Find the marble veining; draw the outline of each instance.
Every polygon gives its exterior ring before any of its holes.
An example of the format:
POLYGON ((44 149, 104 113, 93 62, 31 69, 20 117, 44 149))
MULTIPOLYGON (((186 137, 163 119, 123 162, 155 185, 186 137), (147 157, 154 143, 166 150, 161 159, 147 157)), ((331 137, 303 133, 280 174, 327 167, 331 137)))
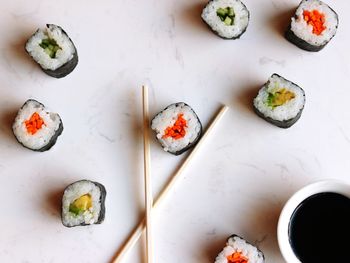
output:
MULTIPOLYGON (((308 183, 326 178, 349 180, 350 119, 347 112, 350 90, 347 86, 350 67, 349 4, 345 1, 334 1, 330 4, 340 15, 340 25, 336 36, 326 48, 318 53, 307 53, 288 43, 283 36, 291 12, 298 4, 299 0, 244 0, 251 12, 251 19, 247 31, 238 41, 224 41, 213 34, 200 19, 201 10, 206 3, 201 0, 157 1, 124 0, 78 1, 63 0, 59 2, 14 0, 1 2, 0 77, 0 197, 2 204, 0 247, 0 262, 109 262, 143 215, 142 125, 141 85, 149 85, 150 112, 152 116, 173 102, 184 101, 196 109, 205 129, 221 104, 228 104, 230 110, 201 150, 190 163, 174 190, 155 214, 154 247, 155 262, 209 263, 213 261, 224 245, 228 236, 235 233, 258 245, 265 255, 267 263, 284 263, 277 244, 276 227, 279 214, 286 200, 297 190, 308 183), (271 74, 275 72, 298 83, 306 92, 306 106, 300 119, 290 130, 279 129, 258 118, 252 110, 252 99, 271 74), (36 29, 48 23, 55 23, 65 28, 78 48, 79 64, 71 74, 59 80, 48 77, 31 60, 24 50, 24 42, 36 29), (29 98, 36 98, 61 116, 65 129, 53 149, 44 153, 34 153, 20 146, 11 133, 11 124, 17 110, 29 98), (100 225, 69 229, 61 225, 60 205, 63 188, 78 179, 88 179, 103 183, 107 187, 106 220, 100 225)), ((155 195, 159 192, 187 155, 175 157, 163 151, 151 134, 152 180, 155 195)), ((143 246, 139 242, 124 262, 142 262, 143 246)))

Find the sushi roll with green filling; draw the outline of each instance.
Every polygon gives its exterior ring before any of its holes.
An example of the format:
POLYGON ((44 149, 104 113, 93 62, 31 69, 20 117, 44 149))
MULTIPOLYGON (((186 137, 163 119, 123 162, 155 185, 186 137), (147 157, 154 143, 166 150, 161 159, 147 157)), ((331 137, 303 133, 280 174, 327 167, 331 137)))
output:
POLYGON ((315 52, 319 51, 325 47, 335 35, 338 27, 338 16, 336 12, 326 4, 324 2, 317 0, 303 0, 298 7, 295 14, 291 19, 291 23, 286 33, 287 40, 304 50, 315 52))
POLYGON ((211 29, 214 33, 221 37, 225 39, 238 39, 246 30, 248 26, 249 22, 249 12, 245 5, 239 0, 211 0, 206 6, 203 10, 201 16, 203 20, 211 29))
POLYGON ((254 108, 256 113, 262 118, 270 123, 282 128, 290 128, 300 117, 304 108, 305 102, 305 95, 304 90, 294 83, 274 73, 269 79, 267 83, 259 90, 258 94, 254 100, 254 108))
POLYGON ((105 217, 105 206, 106 190, 104 186, 100 183, 94 182, 87 180, 81 180, 71 184, 65 189, 62 200, 62 221, 63 225, 67 227, 82 226, 102 223, 105 217))
POLYGON ((161 144, 164 150, 175 155, 179 155, 195 145, 199 139, 201 135, 202 131, 202 126, 200 121, 198 117, 192 108, 185 103, 181 102, 172 104, 167 107, 153 118, 151 124, 151 128, 156 132, 156 137, 161 144))
POLYGON ((233 235, 228 238, 226 245, 220 254, 215 258, 215 263, 264 263, 265 261, 263 253, 256 247, 246 241, 238 235, 233 235))
POLYGON ((63 130, 63 124, 60 116, 56 113, 50 111, 41 103, 32 99, 28 99, 20 109, 16 117, 12 127, 14 135, 19 143, 25 147, 34 151, 44 152, 48 150, 55 145, 58 137, 62 134, 63 130))
POLYGON ((64 30, 59 26, 51 24, 47 24, 46 28, 42 29, 39 29, 30 37, 25 46, 27 52, 37 64, 39 64, 43 71, 50 76, 57 78, 61 78, 64 77, 73 71, 78 62, 78 56, 76 48, 72 41, 64 30))

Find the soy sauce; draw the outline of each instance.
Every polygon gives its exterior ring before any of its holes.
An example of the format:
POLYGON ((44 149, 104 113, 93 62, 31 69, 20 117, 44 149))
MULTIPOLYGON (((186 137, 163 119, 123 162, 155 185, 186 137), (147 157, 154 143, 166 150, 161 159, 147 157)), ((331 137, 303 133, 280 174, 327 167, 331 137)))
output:
POLYGON ((295 254, 302 263, 321 263, 325 262, 330 263, 336 262, 343 263, 350 262, 350 199, 340 194, 328 192, 312 195, 303 201, 294 211, 289 224, 289 241, 295 254))

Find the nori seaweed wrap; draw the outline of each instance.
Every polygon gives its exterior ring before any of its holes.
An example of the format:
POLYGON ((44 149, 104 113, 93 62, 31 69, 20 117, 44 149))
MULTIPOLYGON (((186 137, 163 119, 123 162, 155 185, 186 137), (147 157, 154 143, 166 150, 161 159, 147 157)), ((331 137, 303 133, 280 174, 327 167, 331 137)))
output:
POLYGON ((50 111, 41 103, 32 99, 28 99, 20 109, 16 117, 12 127, 13 132, 18 142, 23 146, 29 149, 34 151, 43 152, 48 150, 55 145, 58 137, 62 134, 63 130, 63 124, 60 116, 56 113, 50 111))
POLYGON ((87 180, 81 180, 76 182, 75 182, 66 187, 62 199, 62 212, 61 216, 63 225, 67 227, 82 226, 90 225, 95 224, 100 224, 104 221, 105 215, 105 207, 106 189, 102 184, 95 182, 87 180))
POLYGON ((203 10, 201 15, 202 19, 213 32, 220 37, 224 39, 239 39, 245 32, 248 26, 249 22, 250 14, 247 8, 242 1, 238 0, 210 0, 203 10))
POLYGON ((190 106, 183 102, 171 104, 153 118, 151 124, 151 128, 156 132, 156 137, 161 144, 164 150, 170 153, 175 155, 179 155, 186 151, 195 145, 198 141, 202 133, 202 126, 200 121, 197 115, 194 111, 190 106))
POLYGON ((215 259, 215 263, 241 262, 252 263, 265 263, 265 258, 263 252, 255 246, 248 242, 240 236, 234 234, 229 237, 224 248, 215 259))
POLYGON ((258 116, 270 123, 281 128, 288 128, 295 124, 300 117, 304 108, 305 102, 305 94, 304 90, 294 83, 282 77, 277 74, 273 74, 260 90, 257 96, 254 100, 254 109, 258 116))
POLYGON ((295 14, 291 19, 291 23, 288 28, 285 34, 286 39, 300 48, 307 51, 313 52, 317 52, 323 49, 335 35, 338 27, 339 20, 336 12, 326 4, 318 0, 303 0, 298 7, 295 14))
POLYGON ((72 72, 78 63, 78 54, 75 45, 64 30, 59 26, 51 24, 47 24, 45 29, 39 29, 30 37, 25 46, 26 51, 47 75, 57 78, 62 78, 72 72))

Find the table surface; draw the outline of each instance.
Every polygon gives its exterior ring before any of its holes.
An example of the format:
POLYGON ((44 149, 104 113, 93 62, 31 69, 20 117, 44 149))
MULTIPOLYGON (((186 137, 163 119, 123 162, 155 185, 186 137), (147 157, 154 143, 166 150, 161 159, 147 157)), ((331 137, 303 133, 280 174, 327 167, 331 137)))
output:
MULTIPOLYGON (((276 229, 279 214, 286 200, 299 188, 311 182, 327 178, 348 179, 350 146, 349 89, 350 61, 349 46, 350 6, 347 1, 332 1, 331 5, 339 13, 340 25, 336 36, 326 48, 318 53, 309 53, 299 49, 285 40, 283 34, 298 0, 245 0, 251 14, 249 28, 239 41, 226 41, 215 36, 201 20, 200 13, 206 2, 198 0, 160 1, 113 0, 91 1, 26 1, 14 0, 1 2, 0 75, 0 185, 1 214, 0 257, 2 262, 109 262, 143 215, 142 128, 141 85, 148 84, 150 88, 150 111, 153 115, 172 102, 184 101, 194 107, 205 128, 223 103, 231 108, 209 139, 187 168, 183 178, 154 215, 154 262, 213 262, 229 235, 235 233, 258 245, 265 254, 267 262, 279 263, 284 262, 277 246, 276 229), (285 130, 273 126, 256 116, 252 109, 252 99, 269 76, 275 72, 299 84, 306 91, 306 104, 302 117, 292 128, 285 130), (24 51, 24 43, 34 31, 47 23, 57 23, 66 30, 77 47, 80 60, 76 69, 69 76, 58 80, 45 75, 24 51), (44 153, 33 152, 20 146, 12 134, 11 125, 17 110, 29 98, 35 98, 61 115, 65 129, 54 148, 44 153), (60 204, 63 190, 68 184, 84 178, 100 182, 107 187, 106 218, 104 224, 85 227, 65 228, 60 222, 60 204)), ((151 150, 153 190, 155 197, 187 155, 173 156, 163 151, 152 137, 151 150)), ((140 241, 124 262, 142 262, 144 247, 140 241)))

